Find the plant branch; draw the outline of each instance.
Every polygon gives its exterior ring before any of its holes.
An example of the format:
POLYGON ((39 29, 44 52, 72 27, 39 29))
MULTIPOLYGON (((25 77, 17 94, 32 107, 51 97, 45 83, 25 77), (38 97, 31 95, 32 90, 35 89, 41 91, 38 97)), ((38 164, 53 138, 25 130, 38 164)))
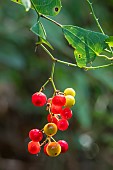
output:
POLYGON ((52 66, 51 75, 51 79, 53 79, 54 72, 55 66, 55 62, 53 62, 52 66))
POLYGON ((96 66, 92 67, 94 66, 88 67, 84 67, 85 70, 92 70, 96 69, 103 68, 110 66, 113 66, 113 63, 111 63, 109 64, 100 66, 96 66))
POLYGON ((49 78, 43 85, 40 90, 41 93, 42 89, 43 91, 45 87, 49 82, 49 78))
POLYGON ((35 5, 32 0, 30 0, 32 5, 38 16, 38 21, 40 17, 40 15, 36 7, 35 6, 35 5))
POLYGON ((53 61, 55 61, 55 58, 53 56, 44 45, 41 44, 41 47, 45 50, 43 51, 47 51, 45 52, 50 56, 53 61))
POLYGON ((113 57, 108 57, 105 55, 99 55, 97 56, 102 57, 108 60, 112 61, 113 59, 113 57))
POLYGON ((50 21, 51 22, 52 22, 58 26, 61 27, 63 26, 54 20, 42 14, 41 13, 40 17, 44 18, 50 21))
POLYGON ((75 64, 64 61, 57 59, 56 58, 56 62, 58 62, 66 65, 69 66, 77 67, 77 65, 75 64))
POLYGON ((91 10, 91 14, 93 15, 94 19, 96 22, 98 27, 103 34, 105 34, 99 22, 98 18, 97 18, 93 9, 92 3, 88 0, 87 1, 89 5, 91 10))

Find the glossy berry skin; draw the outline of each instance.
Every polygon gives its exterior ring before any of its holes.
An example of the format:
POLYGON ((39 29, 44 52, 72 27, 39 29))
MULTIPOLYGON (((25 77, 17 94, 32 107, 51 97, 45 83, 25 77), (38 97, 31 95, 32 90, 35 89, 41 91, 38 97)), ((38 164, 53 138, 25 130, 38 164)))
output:
POLYGON ((51 122, 56 124, 57 125, 58 120, 56 120, 58 119, 50 114, 48 114, 47 117, 48 122, 51 122))
POLYGON ((60 144, 61 148, 61 153, 65 153, 68 149, 68 143, 64 140, 59 140, 58 143, 60 144))
POLYGON ((65 107, 69 107, 69 108, 73 106, 75 103, 75 98, 73 96, 69 95, 65 96, 66 98, 66 100, 65 107))
POLYGON ((44 127, 44 133, 48 136, 52 136, 56 134, 57 132, 57 127, 55 123, 47 123, 44 127))
POLYGON ((62 110, 62 106, 58 106, 53 104, 51 106, 51 112, 54 114, 60 114, 60 113, 62 110))
POLYGON ((37 92, 33 94, 32 97, 32 103, 36 106, 40 107, 45 105, 47 100, 47 98, 45 94, 41 92, 37 92))
POLYGON ((64 95, 57 95, 53 97, 52 100, 52 104, 56 105, 57 106, 64 106, 66 102, 66 99, 64 95))
POLYGON ((75 97, 76 93, 74 89, 72 88, 66 88, 64 91, 64 95, 70 95, 74 97, 75 97))
POLYGON ((44 153, 48 156, 46 149, 48 145, 48 143, 44 145, 44 153))
POLYGON ((68 121, 65 119, 60 119, 57 124, 58 129, 62 131, 67 130, 67 129, 69 125, 68 121))
POLYGON ((43 136, 42 132, 38 129, 32 129, 29 133, 29 137, 32 141, 37 142, 41 141, 43 137, 43 136))
POLYGON ((61 147, 59 143, 57 142, 50 142, 47 146, 46 150, 48 155, 52 157, 58 156, 61 152, 61 147))
POLYGON ((41 148, 40 149, 40 145, 39 142, 35 142, 31 141, 28 143, 28 149, 29 153, 34 154, 38 154, 39 153, 41 148))
POLYGON ((69 108, 64 108, 61 113, 61 117, 68 120, 69 119, 72 117, 72 110, 69 108))

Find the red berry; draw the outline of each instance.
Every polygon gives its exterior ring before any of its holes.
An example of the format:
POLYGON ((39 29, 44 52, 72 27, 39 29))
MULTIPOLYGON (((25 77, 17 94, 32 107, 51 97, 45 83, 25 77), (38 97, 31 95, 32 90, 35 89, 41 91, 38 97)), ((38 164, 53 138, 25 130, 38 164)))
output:
POLYGON ((72 116, 72 110, 69 108, 64 108, 61 113, 62 118, 66 119, 70 119, 72 116))
POLYGON ((63 131, 67 129, 69 125, 68 121, 65 119, 61 119, 57 122, 57 126, 59 130, 63 131))
POLYGON ((55 96, 54 96, 52 100, 52 104, 59 106, 64 106, 66 102, 66 99, 64 95, 57 95, 55 96))
POLYGON ((33 94, 32 97, 32 102, 35 106, 39 106, 40 107, 46 104, 47 98, 45 94, 41 92, 37 92, 33 94))
POLYGON ((59 140, 58 143, 60 144, 61 148, 61 153, 65 153, 68 149, 68 143, 64 140, 59 140))
POLYGON ((32 129, 29 133, 29 137, 32 141, 37 142, 41 141, 43 137, 43 136, 42 132, 38 129, 32 129))
POLYGON ((47 152, 46 149, 48 145, 48 143, 44 145, 44 152, 47 156, 48 154, 47 152))
POLYGON ((53 98, 48 98, 47 103, 51 103, 52 99, 53 98))
POLYGON ((56 120, 58 119, 50 114, 48 114, 47 117, 48 122, 51 122, 56 124, 57 125, 58 120, 56 120))
POLYGON ((62 110, 62 106, 59 106, 52 104, 51 108, 51 112, 55 114, 60 114, 62 110))
POLYGON ((28 143, 28 151, 32 154, 38 154, 39 153, 41 148, 40 149, 40 145, 39 142, 34 142, 32 141, 28 143))

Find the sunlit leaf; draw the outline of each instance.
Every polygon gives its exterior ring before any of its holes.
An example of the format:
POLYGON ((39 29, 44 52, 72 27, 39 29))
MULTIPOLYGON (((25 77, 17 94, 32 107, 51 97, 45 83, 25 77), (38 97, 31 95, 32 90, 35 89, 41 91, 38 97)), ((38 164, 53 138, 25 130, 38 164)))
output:
POLYGON ((101 33, 88 30, 75 26, 62 26, 63 32, 65 37, 69 43, 74 49, 74 53, 76 60, 78 66, 80 67, 84 67, 89 63, 93 61, 104 49, 108 47, 108 46, 105 41, 108 37, 108 36, 101 33))
POLYGON ((110 37, 106 39, 106 43, 111 47, 113 47, 113 36, 110 36, 110 37))

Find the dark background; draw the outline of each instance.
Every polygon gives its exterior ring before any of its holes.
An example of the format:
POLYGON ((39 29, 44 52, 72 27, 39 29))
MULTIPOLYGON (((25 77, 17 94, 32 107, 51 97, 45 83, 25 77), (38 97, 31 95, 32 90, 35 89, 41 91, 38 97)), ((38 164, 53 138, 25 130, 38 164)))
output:
MULTIPOLYGON (((29 130, 33 128, 38 128, 42 129, 47 121, 46 118, 47 112, 45 107, 39 108, 34 107, 31 103, 31 95, 40 89, 40 88, 50 76, 52 62, 48 55, 44 52, 42 48, 38 47, 37 52, 35 52, 35 45, 37 38, 29 29, 37 20, 35 12, 31 10, 27 13, 23 7, 14 3, 9 0, 1 0, 0 3, 0 170, 39 170, 37 169, 71 170, 75 169, 78 170, 113 170, 113 66, 107 68, 90 71, 85 71, 76 67, 72 68, 58 63, 56 66, 54 78, 57 89, 62 91, 69 86, 76 90, 76 105, 72 108, 73 112, 73 117, 70 121, 70 125, 68 130, 64 132, 59 132, 55 137, 56 140, 63 139, 69 143, 69 151, 66 153, 54 158, 47 157, 43 152, 43 147, 40 154, 37 156, 30 155, 27 151, 28 135, 29 130)), ((87 2, 80 0, 63 0, 62 3, 63 7, 59 15, 53 18, 62 24, 71 24, 96 31, 99 31, 95 22, 91 15, 87 2)), ((43 19, 42 20, 48 35, 48 39, 55 49, 52 53, 56 58, 75 63, 72 49, 65 40, 60 29, 52 23, 43 19)), ((113 35, 113 0, 94 0, 94 9, 106 34, 113 35)), ((44 92, 48 97, 51 97, 53 90, 50 83, 46 88, 44 92)), ((96 65, 101 65, 106 63, 106 61, 102 59, 98 59, 93 63, 96 65)))

